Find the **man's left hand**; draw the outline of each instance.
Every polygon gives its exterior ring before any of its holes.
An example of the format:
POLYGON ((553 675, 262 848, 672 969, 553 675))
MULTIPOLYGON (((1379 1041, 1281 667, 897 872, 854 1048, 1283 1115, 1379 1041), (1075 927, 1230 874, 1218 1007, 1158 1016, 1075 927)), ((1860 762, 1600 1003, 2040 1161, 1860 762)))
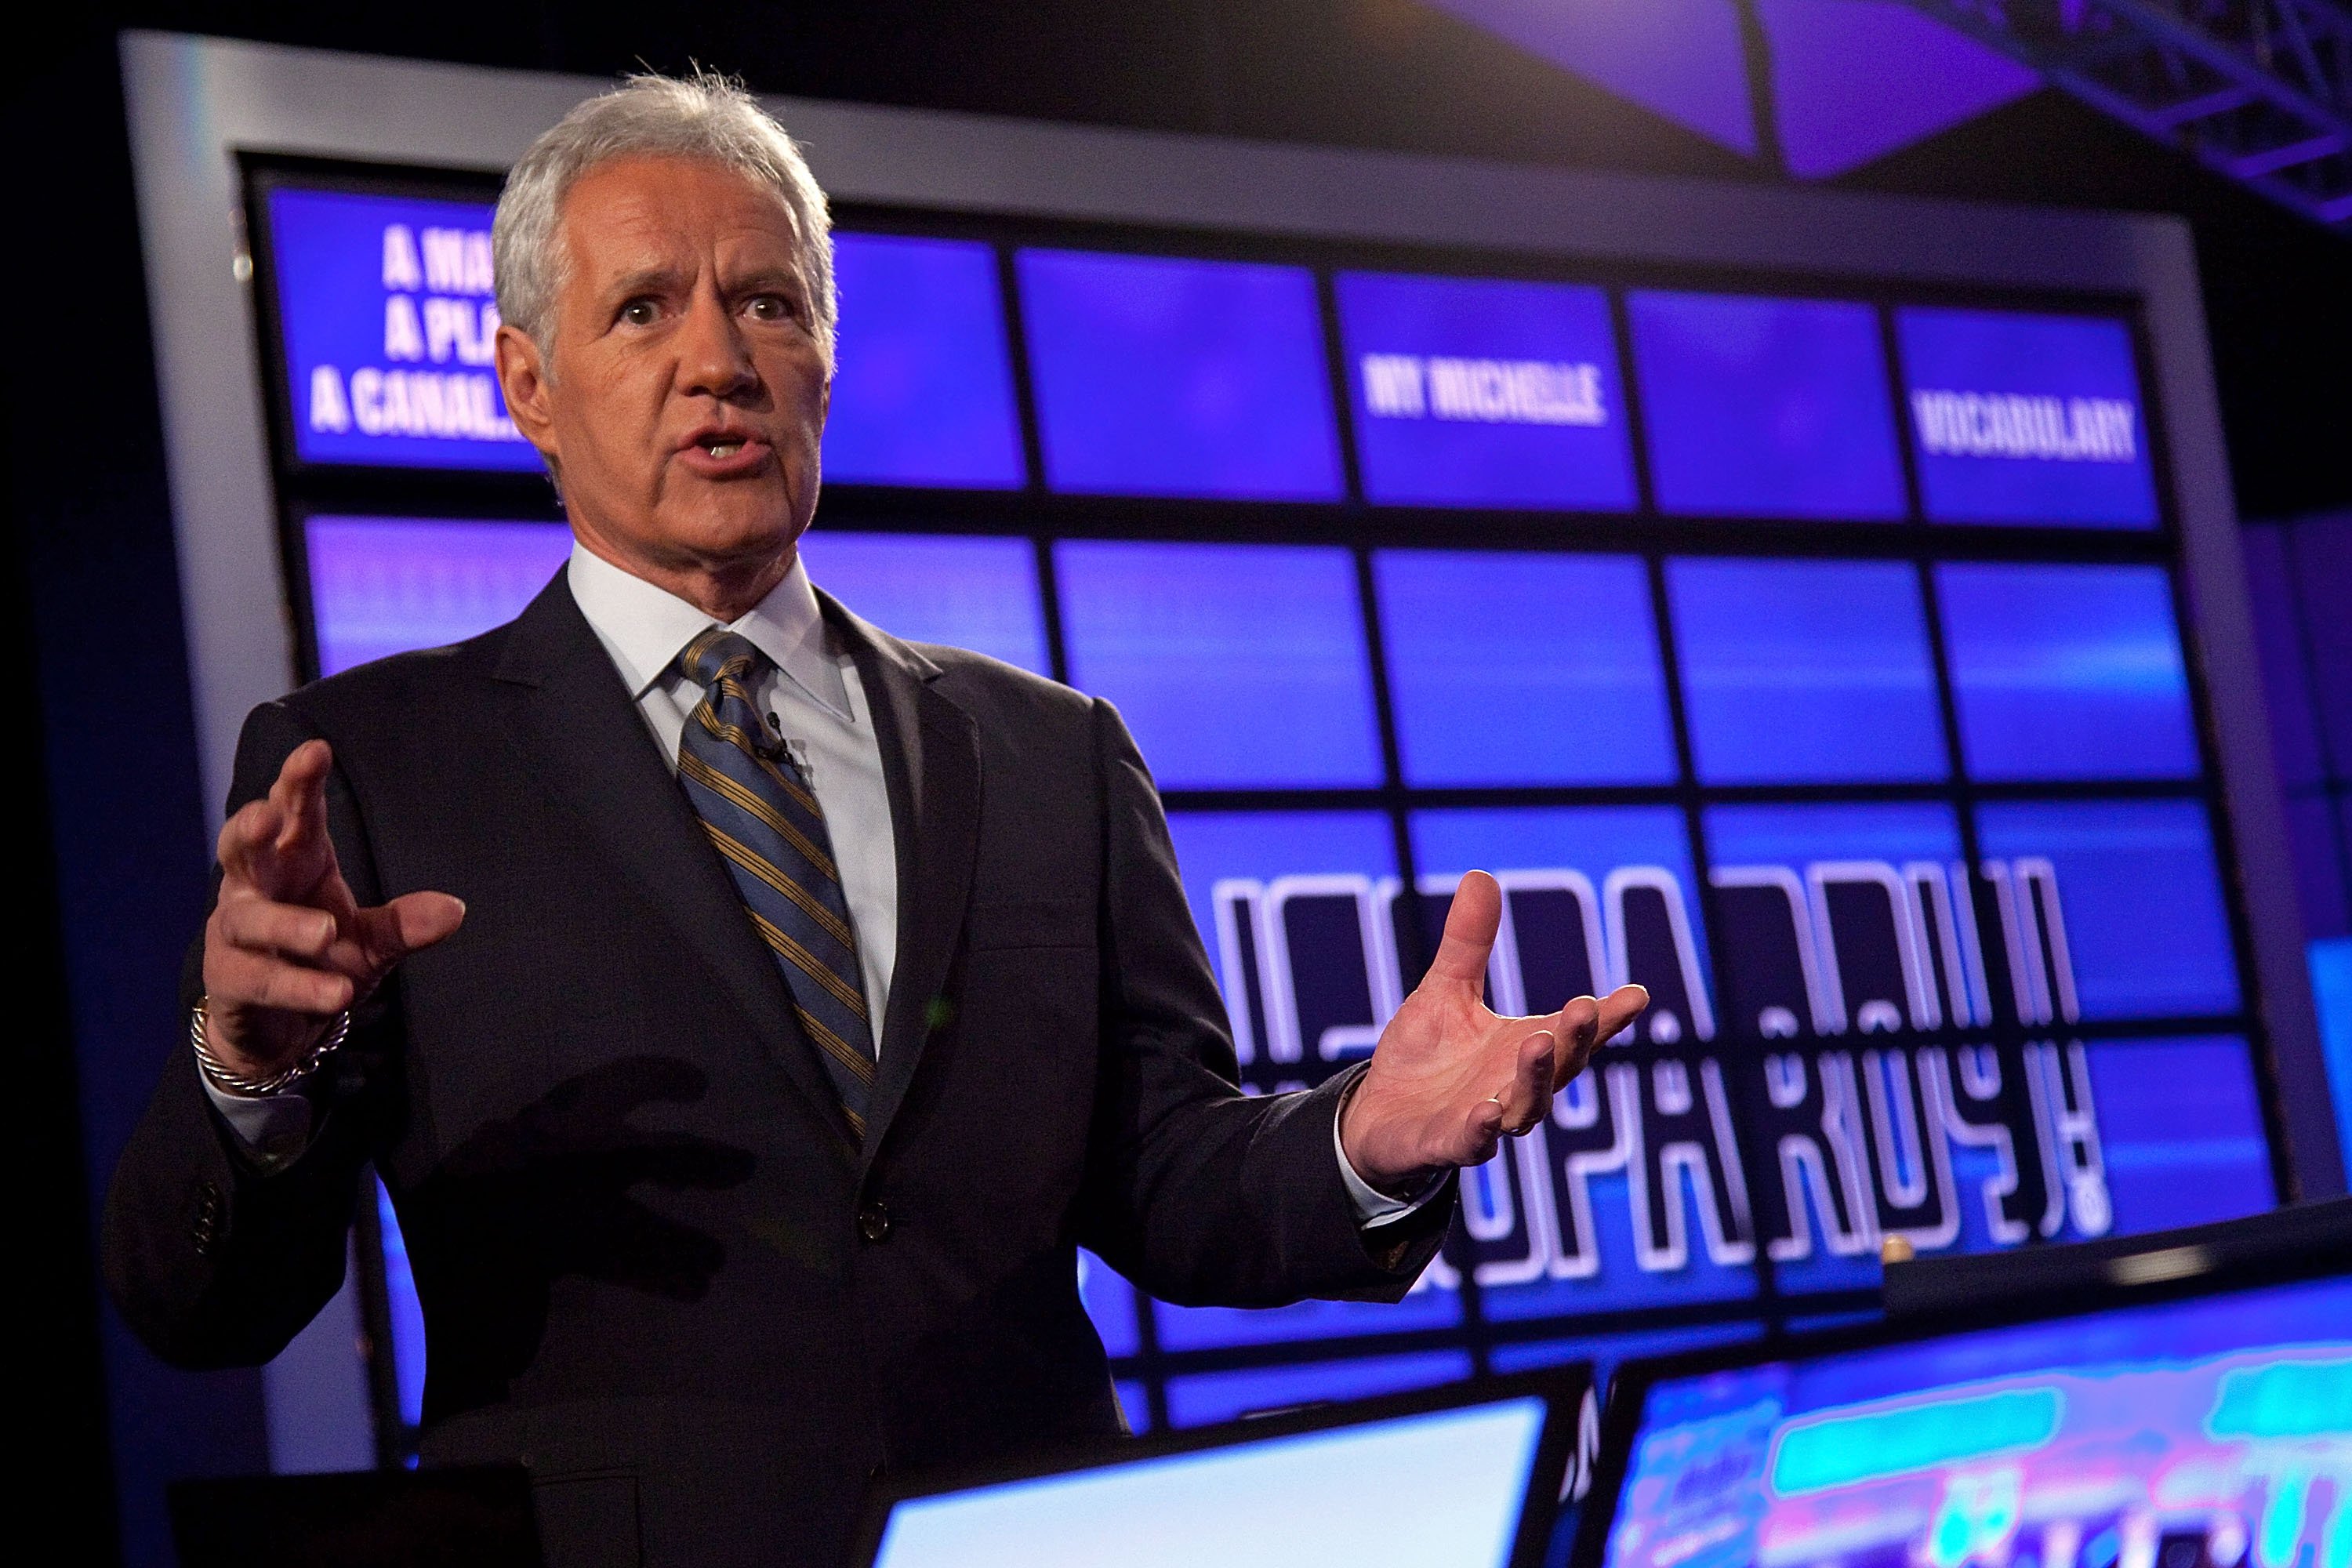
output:
POLYGON ((1577 997, 1550 1016, 1499 1017, 1482 1000, 1489 955, 1499 928, 1503 894, 1493 876, 1475 870, 1465 876, 1452 901, 1440 946, 1425 978, 1383 1029, 1368 1069, 1344 1109, 1339 1135, 1348 1162, 1367 1184, 1394 1195, 1409 1194, 1443 1170, 1481 1163, 1492 1157, 1503 1136, 1525 1133, 1546 1115, 1554 1095, 1582 1069, 1594 1049, 1623 1029, 1649 1003, 1647 992, 1638 985, 1621 986, 1605 998, 1577 997))

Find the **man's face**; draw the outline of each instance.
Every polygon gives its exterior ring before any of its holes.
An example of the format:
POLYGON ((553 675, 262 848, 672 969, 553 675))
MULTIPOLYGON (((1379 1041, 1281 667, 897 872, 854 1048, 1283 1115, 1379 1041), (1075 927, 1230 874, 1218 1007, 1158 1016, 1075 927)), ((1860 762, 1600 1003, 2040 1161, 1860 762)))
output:
POLYGON ((552 460, 574 528, 592 549, 621 564, 664 573, 743 573, 783 558, 813 515, 819 487, 819 445, 830 393, 790 210, 777 194, 715 163, 645 155, 617 160, 591 171, 570 190, 559 219, 569 268, 555 304, 548 354, 511 328, 500 334, 500 375, 518 426, 552 460))

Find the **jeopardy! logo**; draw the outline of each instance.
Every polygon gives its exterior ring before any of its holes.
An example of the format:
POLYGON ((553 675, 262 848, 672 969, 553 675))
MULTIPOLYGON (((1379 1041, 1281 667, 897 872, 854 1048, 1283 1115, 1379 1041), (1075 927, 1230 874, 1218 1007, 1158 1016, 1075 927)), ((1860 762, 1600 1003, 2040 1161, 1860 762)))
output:
MULTIPOLYGON (((1956 1245, 1970 1205, 1992 1244, 2105 1233, 2113 1219, 2085 1053, 2079 1040, 2029 1037, 2077 1019, 2076 992, 2054 868, 2042 858, 1983 860, 1972 885, 1964 863, 1846 860, 1717 868, 1712 890, 1727 1017, 1717 1026, 1680 879, 1662 866, 1623 866, 1595 884, 1576 869, 1503 871, 1504 917, 1487 975, 1491 1004, 1503 1014, 1539 1013, 1630 981, 1648 988, 1653 1007, 1556 1099, 1549 1120, 1464 1180, 1465 1225, 1423 1284, 1450 1288, 1467 1266, 1483 1288, 1591 1277, 1626 1262, 1649 1274, 1691 1268, 1693 1228, 1713 1265, 1747 1266, 1761 1244, 1775 1261, 1871 1255, 1892 1235, 1926 1252, 1956 1245), (1996 1023, 1995 1002, 2024 1044, 1969 1038, 1996 1023), (1631 1230, 1632 1258, 1606 1257, 1602 1238, 1631 1230)), ((1433 951, 1454 879, 1426 876, 1411 900, 1395 878, 1316 875, 1219 881, 1212 890, 1217 939, 1245 1089, 1259 1093, 1315 1085, 1365 1054, 1415 979, 1399 955, 1433 951)))
POLYGON ((490 372, 499 316, 496 301, 488 230, 385 225, 382 234, 383 363, 343 369, 322 363, 310 370, 307 421, 311 431, 340 435, 355 428, 365 436, 424 437, 512 443, 522 439, 508 416, 490 372))

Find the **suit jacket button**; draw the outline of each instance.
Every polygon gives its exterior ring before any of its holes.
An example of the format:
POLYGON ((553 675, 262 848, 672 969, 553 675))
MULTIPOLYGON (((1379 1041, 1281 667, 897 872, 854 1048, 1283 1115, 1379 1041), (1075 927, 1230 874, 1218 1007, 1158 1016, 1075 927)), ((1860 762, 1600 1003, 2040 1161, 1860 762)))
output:
POLYGON ((223 1212, 222 1195, 216 1184, 205 1180, 198 1188, 196 1211, 192 1227, 193 1237, 198 1256, 204 1256, 210 1252, 219 1235, 223 1212))
POLYGON ((892 1219, 887 1205, 881 1199, 870 1199, 859 1207, 856 1217, 858 1230, 866 1241, 879 1243, 891 1234, 892 1219))

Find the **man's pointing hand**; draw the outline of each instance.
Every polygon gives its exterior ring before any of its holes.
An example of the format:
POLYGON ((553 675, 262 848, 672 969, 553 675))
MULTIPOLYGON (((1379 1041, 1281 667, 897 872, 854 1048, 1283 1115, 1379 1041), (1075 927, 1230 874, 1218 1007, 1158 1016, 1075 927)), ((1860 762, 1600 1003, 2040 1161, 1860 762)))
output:
POLYGON ((341 872, 327 825, 325 782, 333 759, 327 742, 313 739, 289 754, 268 796, 246 805, 225 823, 217 846, 224 880, 205 931, 204 959, 207 1044, 226 1066, 238 1074, 263 1078, 285 1067, 323 1037, 338 1014, 367 996, 402 959, 456 932, 466 915, 461 900, 442 892, 415 891, 373 908, 360 908, 341 872))

